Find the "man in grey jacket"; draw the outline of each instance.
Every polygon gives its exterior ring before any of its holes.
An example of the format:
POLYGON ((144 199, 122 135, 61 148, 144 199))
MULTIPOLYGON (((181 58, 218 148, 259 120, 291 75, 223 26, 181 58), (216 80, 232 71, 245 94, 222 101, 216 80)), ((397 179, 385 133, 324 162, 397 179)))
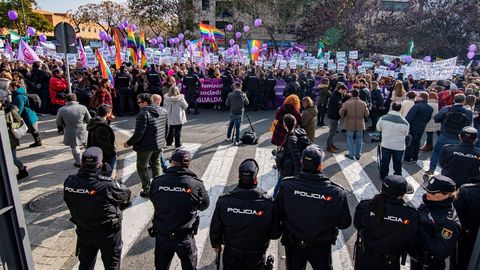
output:
POLYGON ((245 108, 249 103, 249 101, 245 93, 242 92, 242 85, 240 82, 236 82, 234 91, 228 94, 225 105, 230 108, 230 121, 228 126, 227 135, 227 141, 232 141, 231 134, 232 136, 232 130, 235 125, 235 140, 234 145, 238 145, 241 144, 240 139, 240 127, 243 119, 243 115, 245 108))

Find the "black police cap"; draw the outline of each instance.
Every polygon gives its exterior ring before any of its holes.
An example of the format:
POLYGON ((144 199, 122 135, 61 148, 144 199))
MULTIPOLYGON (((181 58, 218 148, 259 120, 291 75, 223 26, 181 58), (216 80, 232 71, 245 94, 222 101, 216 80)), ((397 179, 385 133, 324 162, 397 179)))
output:
POLYGON ((258 171, 259 170, 258 163, 253 159, 246 159, 240 164, 239 169, 239 176, 240 178, 245 177, 252 179, 256 177, 257 177, 258 171))
POLYGON ((456 185, 454 181, 450 178, 446 176, 440 175, 435 175, 430 178, 430 179, 427 185, 422 185, 422 186, 427 192, 432 194, 441 192, 443 193, 454 192, 456 189, 456 185))
POLYGON ((102 164, 103 154, 102 150, 100 148, 96 147, 91 147, 87 149, 86 149, 84 153, 82 155, 82 164, 87 167, 96 166, 99 164, 102 164))
POLYGON ((192 158, 190 152, 182 149, 177 149, 172 153, 171 160, 174 161, 184 163, 188 163, 190 162, 192 158))
POLYGON ((473 127, 469 126, 463 128, 460 135, 463 141, 473 141, 477 139, 478 130, 473 127))
POLYGON ((302 156, 302 161, 304 165, 309 165, 315 167, 315 168, 322 163, 325 155, 321 147, 315 144, 311 144, 303 151, 302 156))
POLYGON ((412 185, 410 185, 404 177, 399 175, 389 175, 383 180, 382 191, 383 193, 391 195, 394 197, 402 196, 405 194, 411 194, 415 191, 412 185))

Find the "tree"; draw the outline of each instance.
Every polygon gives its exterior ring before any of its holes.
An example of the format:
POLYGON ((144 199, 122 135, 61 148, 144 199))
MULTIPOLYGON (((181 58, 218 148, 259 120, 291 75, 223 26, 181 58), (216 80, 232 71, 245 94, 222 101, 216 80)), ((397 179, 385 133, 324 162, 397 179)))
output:
MULTIPOLYGON (((22 0, 12 0, 8 2, 0 2, 0 13, 5 15, 0 17, 0 28, 6 28, 15 29, 22 35, 26 35, 26 30, 24 24, 24 15, 22 11, 22 0), (18 20, 11 22, 6 14, 9 10, 15 10, 18 14, 18 20)), ((25 12, 26 26, 31 26, 38 30, 43 32, 52 31, 53 27, 52 23, 47 20, 43 15, 33 12, 31 8, 37 7, 37 3, 33 0, 27 1, 28 0, 23 0, 24 8, 25 12)))
POLYGON ((87 23, 87 22, 96 24, 106 32, 111 33, 114 27, 116 27, 123 20, 129 18, 129 11, 125 5, 116 3, 112 1, 107 0, 102 2, 98 4, 87 4, 80 6, 77 10, 72 12, 70 11, 68 16, 71 22, 77 26, 81 23, 87 23))

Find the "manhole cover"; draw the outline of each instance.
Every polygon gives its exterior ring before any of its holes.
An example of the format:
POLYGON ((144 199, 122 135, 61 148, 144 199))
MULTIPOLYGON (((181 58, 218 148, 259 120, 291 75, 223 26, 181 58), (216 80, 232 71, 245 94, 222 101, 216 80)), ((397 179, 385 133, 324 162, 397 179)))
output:
POLYGON ((40 195, 31 200, 28 204, 28 209, 34 212, 47 212, 59 209, 63 207, 64 207, 63 190, 61 189, 57 189, 40 195))

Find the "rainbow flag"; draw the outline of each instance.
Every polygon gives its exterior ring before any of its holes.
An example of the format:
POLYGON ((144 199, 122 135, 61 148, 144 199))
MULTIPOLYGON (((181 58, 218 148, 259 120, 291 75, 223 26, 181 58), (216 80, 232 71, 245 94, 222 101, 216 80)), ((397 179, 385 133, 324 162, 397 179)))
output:
POLYGON ((147 58, 145 48, 146 48, 145 41, 145 36, 143 30, 140 34, 139 43, 139 49, 140 53, 139 57, 140 63, 140 67, 142 68, 148 65, 147 62, 147 58))
POLYGON ((214 27, 207 24, 199 23, 199 27, 201 35, 201 37, 205 39, 209 39, 209 33, 213 33, 215 37, 220 38, 224 38, 225 36, 225 32, 219 29, 214 27))
POLYGON ((96 55, 99 63, 99 67, 101 72, 101 75, 102 79, 107 79, 111 81, 113 88, 114 86, 114 79, 110 70, 110 69, 105 60, 98 49, 96 51, 96 55))
POLYGON ((248 40, 248 43, 247 41, 249 56, 251 61, 258 61, 259 54, 261 47, 262 44, 260 40, 248 40), (254 46, 257 48, 257 52, 256 53, 252 53, 251 50, 254 46))
POLYGON ((214 51, 212 52, 217 52, 219 49, 217 44, 215 40, 216 39, 212 39, 210 42, 212 50, 214 51))
POLYGON ((131 27, 128 27, 127 34, 128 34, 127 39, 127 46, 130 51, 130 60, 133 65, 137 65, 138 59, 137 52, 137 48, 134 33, 131 27))
POLYGON ((116 70, 119 70, 122 65, 121 52, 121 44, 119 40, 117 31, 115 29, 114 32, 114 41, 116 50, 115 59, 115 66, 116 70))

